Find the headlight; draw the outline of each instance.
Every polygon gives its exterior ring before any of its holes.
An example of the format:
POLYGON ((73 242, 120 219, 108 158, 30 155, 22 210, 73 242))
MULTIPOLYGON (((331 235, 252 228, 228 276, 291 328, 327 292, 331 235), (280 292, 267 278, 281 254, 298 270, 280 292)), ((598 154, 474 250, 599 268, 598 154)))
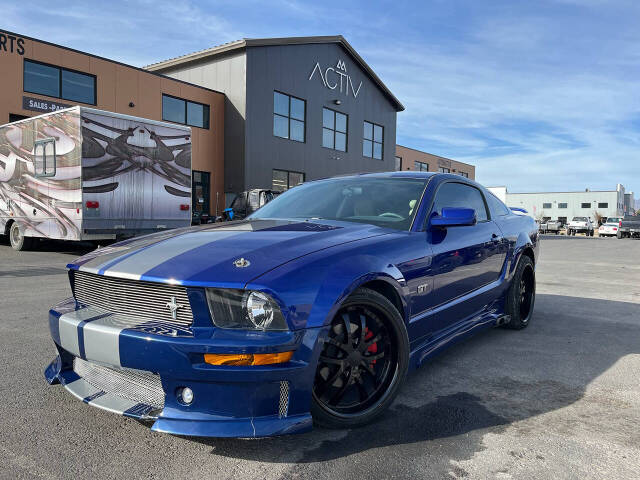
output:
POLYGON ((215 326, 222 328, 261 330, 287 330, 288 328, 281 311, 276 302, 268 295, 262 292, 231 289, 208 288, 206 292, 209 308, 215 326))

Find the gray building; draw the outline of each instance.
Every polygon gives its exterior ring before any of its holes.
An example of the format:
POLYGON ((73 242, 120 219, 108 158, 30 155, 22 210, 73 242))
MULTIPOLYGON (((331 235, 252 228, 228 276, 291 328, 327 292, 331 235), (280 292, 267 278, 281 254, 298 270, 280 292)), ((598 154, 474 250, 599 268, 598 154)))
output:
POLYGON ((633 197, 633 192, 626 192, 623 184, 618 184, 615 190, 603 191, 594 191, 587 189, 583 191, 561 192, 511 193, 505 187, 489 187, 490 190, 510 207, 518 207, 526 209, 535 219, 547 220, 551 219, 566 222, 577 216, 584 216, 595 220, 596 213, 603 217, 618 217, 630 213, 629 199, 633 197))
POLYGON ((228 198, 233 193, 252 188, 271 188, 283 190, 307 180, 354 172, 392 171, 395 167, 396 113, 405 109, 368 65, 342 36, 258 39, 245 39, 150 65, 146 69, 225 93, 225 192, 228 198))

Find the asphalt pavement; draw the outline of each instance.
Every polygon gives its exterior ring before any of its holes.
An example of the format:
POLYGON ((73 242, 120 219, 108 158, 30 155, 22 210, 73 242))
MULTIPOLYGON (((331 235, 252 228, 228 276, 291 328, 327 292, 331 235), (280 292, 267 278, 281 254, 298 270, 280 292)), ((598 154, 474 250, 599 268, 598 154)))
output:
POLYGON ((391 409, 378 422, 360 429, 338 431, 318 429, 306 434, 258 440, 196 439, 153 433, 141 423, 92 408, 72 398, 61 386, 47 386, 42 373, 55 351, 47 327, 47 308, 70 294, 64 265, 90 247, 48 242, 39 251, 16 253, 4 244, 0 245, 0 453, 0 478, 72 478, 287 479, 486 478, 640 479, 640 241, 573 237, 555 241, 543 239, 537 273, 537 296, 533 321, 525 331, 492 329, 452 348, 411 375, 391 409))

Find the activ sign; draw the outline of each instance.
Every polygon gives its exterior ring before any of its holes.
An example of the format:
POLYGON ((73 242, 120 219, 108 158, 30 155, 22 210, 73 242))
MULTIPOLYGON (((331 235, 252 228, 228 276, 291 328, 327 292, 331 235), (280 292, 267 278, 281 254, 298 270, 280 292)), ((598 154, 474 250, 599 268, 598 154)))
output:
POLYGON ((324 68, 321 67, 319 62, 316 63, 308 79, 310 82, 317 72, 319 77, 326 88, 333 90, 339 89, 339 92, 349 96, 349 91, 356 99, 358 95, 363 83, 361 80, 356 90, 351 76, 347 74, 346 66, 344 60, 338 60, 335 67, 331 66, 324 68))
POLYGON ((4 32, 0 32, 0 53, 6 52, 7 53, 16 53, 19 55, 24 55, 24 39, 4 32))

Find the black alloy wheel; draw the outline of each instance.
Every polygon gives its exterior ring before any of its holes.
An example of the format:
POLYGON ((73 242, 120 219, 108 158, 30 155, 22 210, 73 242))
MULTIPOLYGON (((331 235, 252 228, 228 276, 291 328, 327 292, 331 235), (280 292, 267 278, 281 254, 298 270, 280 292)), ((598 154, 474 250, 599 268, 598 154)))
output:
POLYGON ((402 319, 394 306, 383 296, 372 290, 360 289, 348 299, 333 319, 319 357, 314 384, 312 412, 315 422, 323 426, 341 428, 366 424, 384 411, 394 398, 407 371, 409 350, 407 334, 402 319))
POLYGON ((519 261, 511 285, 507 294, 505 313, 511 317, 509 322, 503 326, 512 329, 522 329, 528 326, 534 310, 536 284, 534 264, 530 257, 523 255, 519 261))
POLYGON ((521 277, 519 290, 520 298, 519 302, 520 316, 522 322, 528 323, 532 313, 535 288, 535 281, 533 267, 529 265, 527 265, 521 277))

